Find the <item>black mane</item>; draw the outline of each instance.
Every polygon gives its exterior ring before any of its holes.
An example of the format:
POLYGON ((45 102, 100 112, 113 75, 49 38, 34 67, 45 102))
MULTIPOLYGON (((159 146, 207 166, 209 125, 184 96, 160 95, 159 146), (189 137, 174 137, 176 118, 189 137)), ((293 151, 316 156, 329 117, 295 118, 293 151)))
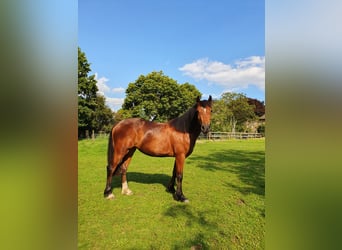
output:
POLYGON ((182 115, 170 121, 169 120, 169 124, 175 128, 178 131, 186 133, 192 133, 196 131, 196 130, 200 130, 200 125, 198 121, 196 116, 197 112, 196 107, 197 104, 194 105, 194 106, 187 111, 182 115))

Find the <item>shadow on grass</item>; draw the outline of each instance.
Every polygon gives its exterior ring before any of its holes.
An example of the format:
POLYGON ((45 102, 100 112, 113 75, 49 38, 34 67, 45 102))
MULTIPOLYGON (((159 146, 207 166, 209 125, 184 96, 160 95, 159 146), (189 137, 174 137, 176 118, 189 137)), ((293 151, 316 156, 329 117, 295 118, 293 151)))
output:
POLYGON ((160 173, 153 174, 147 173, 133 172, 129 172, 128 171, 127 176, 128 181, 133 182, 135 182, 145 184, 161 184, 166 188, 171 178, 171 176, 164 174, 158 174, 160 173))
MULTIPOLYGON (((129 172, 128 170, 127 175, 127 179, 128 183, 133 182, 145 184, 161 184, 166 188, 171 178, 169 175, 156 173, 156 174, 145 173, 135 172, 129 172)), ((121 176, 114 176, 112 183, 112 187, 115 188, 121 188, 121 176)))
MULTIPOLYGON (((181 239, 173 245, 172 249, 176 250, 177 249, 183 249, 187 246, 187 249, 203 249, 209 249, 207 241, 210 239, 210 235, 205 235, 201 232, 213 232, 218 230, 218 224, 211 222, 206 219, 206 215, 208 215, 211 211, 192 211, 191 206, 184 204, 178 204, 168 208, 164 213, 165 216, 171 217, 176 220, 183 221, 185 220, 184 227, 197 227, 201 229, 199 233, 194 234, 190 239, 183 240, 181 239)), ((227 236, 222 232, 220 232, 223 238, 227 236)), ((214 211, 211 212, 214 213, 214 211)))
POLYGON ((207 171, 211 172, 215 172, 220 171, 235 174, 239 178, 243 185, 238 186, 227 182, 223 184, 228 187, 233 188, 241 193, 246 194, 251 192, 260 195, 265 196, 265 151, 256 151, 234 150, 221 150, 219 151, 215 151, 210 153, 206 156, 193 156, 189 157, 188 161, 195 165, 195 166, 207 171))

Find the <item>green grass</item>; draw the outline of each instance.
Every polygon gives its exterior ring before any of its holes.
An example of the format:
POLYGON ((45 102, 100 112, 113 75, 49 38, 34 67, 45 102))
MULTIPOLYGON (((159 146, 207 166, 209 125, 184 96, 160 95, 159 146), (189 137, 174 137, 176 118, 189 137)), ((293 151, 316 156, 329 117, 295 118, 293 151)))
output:
POLYGON ((106 164, 107 138, 100 139, 79 141, 78 198, 78 248, 83 249, 189 249, 196 246, 200 249, 265 249, 265 224, 264 159, 265 139, 235 140, 214 142, 210 141, 198 141, 193 153, 186 161, 184 169, 183 192, 191 203, 181 203, 173 200, 172 195, 164 191, 171 176, 174 158, 161 158, 145 156, 137 150, 128 169, 127 177, 130 189, 134 192, 133 196, 121 196, 121 182, 120 177, 113 177, 113 192, 117 198, 113 200, 107 200, 103 198, 106 176, 106 164))

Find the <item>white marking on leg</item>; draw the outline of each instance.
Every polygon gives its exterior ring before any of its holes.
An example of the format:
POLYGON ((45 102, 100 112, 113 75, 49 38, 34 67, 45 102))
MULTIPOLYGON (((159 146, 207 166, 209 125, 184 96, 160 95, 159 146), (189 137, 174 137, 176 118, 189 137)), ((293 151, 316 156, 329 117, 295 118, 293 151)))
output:
POLYGON ((110 199, 108 200, 113 199, 115 198, 114 194, 110 193, 112 194, 109 194, 106 198, 106 199, 110 199))
POLYGON ((122 189, 124 190, 128 189, 128 185, 127 181, 126 181, 122 183, 122 189))
POLYGON ((128 184, 126 180, 125 182, 122 183, 122 194, 127 195, 131 195, 134 193, 128 188, 128 184))

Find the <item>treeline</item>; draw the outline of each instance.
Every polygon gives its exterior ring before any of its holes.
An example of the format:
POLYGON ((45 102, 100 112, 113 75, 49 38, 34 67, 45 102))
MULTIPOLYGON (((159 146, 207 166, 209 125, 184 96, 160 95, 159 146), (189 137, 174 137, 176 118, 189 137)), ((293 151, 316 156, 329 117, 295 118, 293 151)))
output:
POLYGON ((97 82, 94 75, 88 75, 91 71, 90 65, 87 60, 85 53, 78 47, 78 137, 80 138, 89 137, 92 133, 96 133, 99 131, 108 131, 114 122, 113 112, 105 103, 105 97, 97 93, 98 91, 97 82))
POLYGON ((264 103, 256 99, 252 99, 247 97, 241 93, 237 93, 227 92, 222 94, 221 99, 215 100, 213 106, 212 123, 211 127, 213 131, 230 132, 259 132, 264 133, 264 126, 263 122, 259 122, 261 116, 265 115, 265 107, 264 103))
MULTIPOLYGON (((202 93, 193 85, 187 82, 182 84, 167 76, 162 71, 156 72, 152 72, 146 75, 140 75, 136 81, 129 84, 126 90, 126 96, 121 109, 116 112, 111 111, 109 107, 105 105, 105 97, 99 94, 94 74, 89 76, 90 66, 84 53, 79 48, 78 53, 78 132, 80 138, 89 136, 92 132, 97 133, 100 131, 109 132, 113 125, 123 119, 133 117, 140 117, 147 120, 151 120, 159 122, 164 122, 179 116, 194 105, 197 96, 202 96, 202 93)), ((265 107, 264 103, 247 97, 241 93, 227 93, 222 94, 220 99, 214 100, 212 118, 212 131, 255 132, 249 130, 257 128, 251 128, 250 124, 254 122, 258 122, 259 117, 265 113, 265 107)))

